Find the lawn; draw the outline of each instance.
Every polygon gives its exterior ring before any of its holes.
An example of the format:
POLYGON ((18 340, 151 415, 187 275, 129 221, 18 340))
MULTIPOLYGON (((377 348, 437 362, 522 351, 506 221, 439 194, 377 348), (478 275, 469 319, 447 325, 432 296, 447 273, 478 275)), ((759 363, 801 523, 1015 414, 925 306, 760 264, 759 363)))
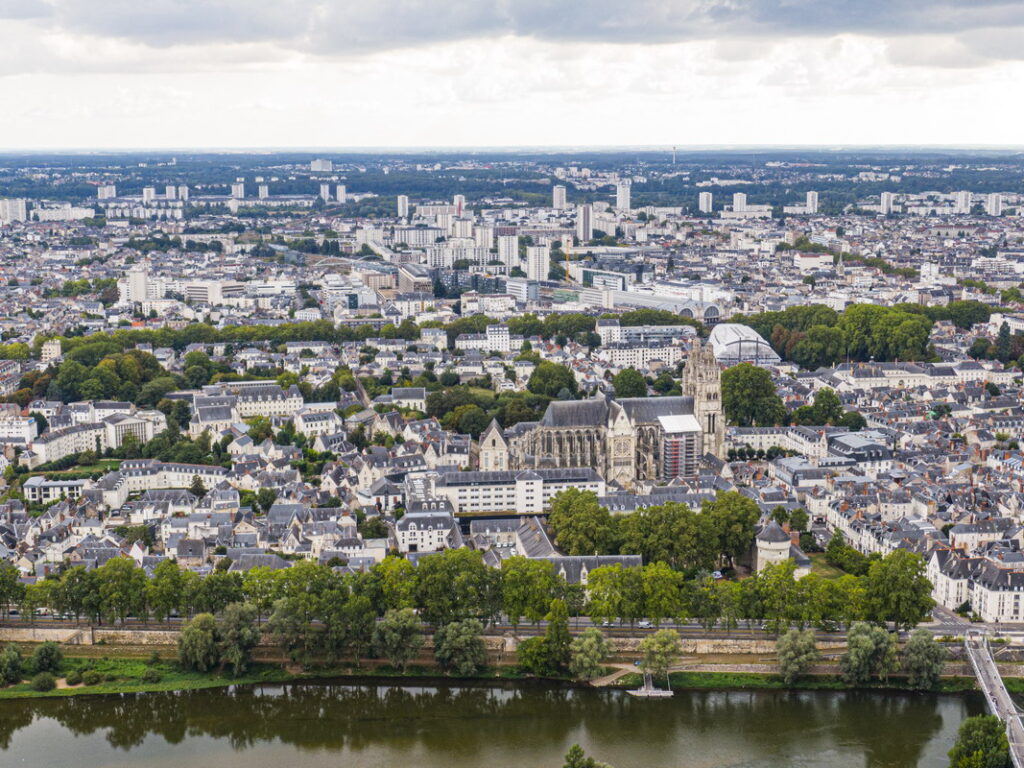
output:
POLYGON ((834 579, 845 575, 845 572, 827 562, 825 553, 813 553, 808 555, 812 564, 811 571, 816 574, 824 578, 834 579))

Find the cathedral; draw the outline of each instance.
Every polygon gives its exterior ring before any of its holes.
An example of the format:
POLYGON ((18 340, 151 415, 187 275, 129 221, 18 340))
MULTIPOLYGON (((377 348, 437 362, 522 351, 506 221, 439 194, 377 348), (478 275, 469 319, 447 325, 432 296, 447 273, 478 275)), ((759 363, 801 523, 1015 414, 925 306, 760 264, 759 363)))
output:
POLYGON ((721 411, 720 369, 711 349, 696 341, 684 375, 682 397, 616 398, 600 393, 584 401, 552 401, 539 422, 522 422, 504 431, 495 421, 481 434, 479 444, 479 467, 485 471, 559 467, 593 467, 601 473, 607 483, 629 488, 639 481, 667 481, 677 477, 696 477, 698 460, 706 453, 722 456, 724 443, 724 418, 721 411))

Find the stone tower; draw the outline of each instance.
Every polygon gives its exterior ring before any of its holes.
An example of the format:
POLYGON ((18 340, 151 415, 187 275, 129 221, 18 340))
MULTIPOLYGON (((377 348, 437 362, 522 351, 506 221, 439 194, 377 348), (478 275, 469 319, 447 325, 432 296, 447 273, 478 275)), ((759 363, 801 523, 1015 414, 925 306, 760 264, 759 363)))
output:
POLYGON ((721 392, 721 370, 711 346, 703 346, 698 338, 693 344, 683 375, 682 386, 683 395, 692 397, 694 401, 694 415, 702 429, 702 455, 710 453, 720 458, 724 458, 725 419, 722 411, 721 392))

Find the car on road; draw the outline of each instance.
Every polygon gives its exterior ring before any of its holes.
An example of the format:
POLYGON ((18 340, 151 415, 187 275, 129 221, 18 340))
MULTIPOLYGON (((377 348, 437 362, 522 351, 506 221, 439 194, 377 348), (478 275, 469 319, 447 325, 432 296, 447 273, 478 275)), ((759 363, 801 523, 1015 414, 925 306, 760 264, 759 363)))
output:
POLYGON ((638 628, 647 629, 653 626, 651 621, 647 620, 642 620, 637 623, 638 628))

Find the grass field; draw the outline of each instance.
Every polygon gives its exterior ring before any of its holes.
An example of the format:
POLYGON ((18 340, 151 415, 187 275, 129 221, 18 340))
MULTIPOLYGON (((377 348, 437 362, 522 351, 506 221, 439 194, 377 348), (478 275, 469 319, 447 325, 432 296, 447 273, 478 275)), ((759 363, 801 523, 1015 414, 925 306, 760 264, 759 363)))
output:
POLYGON ((811 571, 824 578, 834 579, 845 575, 843 571, 829 564, 826 560, 826 555, 823 553, 813 553, 808 555, 812 564, 811 571))
MULTIPOLYGON (((717 690, 736 689, 751 689, 782 690, 790 688, 800 690, 849 690, 850 686, 837 676, 812 676, 801 678, 794 686, 787 686, 780 676, 764 674, 721 672, 675 672, 670 674, 671 689, 713 689, 717 690)), ((974 679, 966 677, 942 678, 936 692, 957 693, 976 689, 974 679)), ((908 690, 905 680, 894 676, 887 682, 860 687, 866 689, 891 690, 908 690)), ((642 676, 638 673, 632 673, 615 682, 616 687, 635 688, 642 685, 642 676)), ((656 686, 663 687, 665 682, 663 677, 653 680, 656 686)), ((1020 686, 1024 690, 1024 679, 1020 686)))

